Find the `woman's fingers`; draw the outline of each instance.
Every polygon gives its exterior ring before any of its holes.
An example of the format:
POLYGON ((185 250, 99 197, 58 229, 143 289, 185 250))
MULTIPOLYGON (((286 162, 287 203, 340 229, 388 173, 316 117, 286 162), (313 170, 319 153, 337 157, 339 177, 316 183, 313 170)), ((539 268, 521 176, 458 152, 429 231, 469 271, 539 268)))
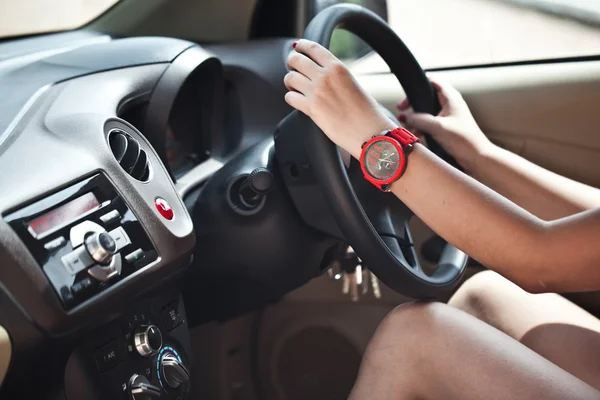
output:
POLYGON ((406 124, 409 130, 417 130, 420 132, 427 132, 436 135, 440 131, 441 125, 441 121, 440 117, 434 116, 430 114, 426 113, 407 113, 406 116, 406 124))
MULTIPOLYGON (((438 95, 443 91, 447 90, 447 86, 448 88, 450 86, 445 82, 437 78, 431 76, 430 81, 431 83, 438 95)), ((397 105, 397 109, 400 111, 404 111, 408 110, 411 106, 408 98, 405 98, 402 102, 397 105)))
MULTIPOLYGON (((455 98, 457 96, 461 96, 459 92, 447 81, 441 78, 437 77, 428 77, 437 94, 439 99, 442 104, 447 103, 449 99, 455 98)), ((400 111, 404 111, 408 110, 411 106, 407 97, 402 102, 397 105, 397 109, 400 111)))
POLYGON ((305 39, 300 39, 302 40, 297 41, 295 47, 296 52, 304 54, 320 66, 324 67, 328 65, 332 62, 336 60, 335 56, 328 50, 322 46, 315 42, 310 41, 305 39))
POLYGON ((288 104, 298 110, 308 115, 309 105, 309 101, 306 96, 311 90, 313 83, 323 71, 323 66, 327 66, 337 59, 326 49, 314 42, 302 39, 294 43, 294 49, 288 57, 287 64, 290 71, 284 78, 284 84, 290 91, 285 95, 285 99, 288 104))
POLYGON ((397 109, 401 111, 405 111, 409 109, 411 107, 408 98, 405 98, 401 103, 397 105, 397 109))
POLYGON ((290 91, 285 94, 285 101, 292 107, 308 115, 308 101, 307 97, 300 93, 295 91, 290 91))
POLYGON ((442 106, 448 105, 447 104, 452 101, 456 101, 463 98, 458 90, 447 81, 438 77, 430 77, 430 81, 438 94, 438 98, 442 106))
POLYGON ((445 82, 444 82, 436 77, 428 77, 430 81, 430 82, 436 91, 440 91, 445 86, 445 82))
POLYGON ((292 51, 288 57, 287 64, 288 68, 292 71, 297 71, 303 75, 310 79, 316 76, 320 71, 321 67, 308 57, 306 55, 292 51))
POLYGON ((436 90, 437 91, 446 91, 453 88, 449 81, 445 79, 438 76, 427 76, 430 81, 432 85, 436 90))
POLYGON ((285 75, 284 79, 284 83, 287 89, 291 91, 295 91, 300 93, 306 95, 310 92, 311 85, 311 81, 307 77, 300 73, 295 71, 292 71, 285 75))

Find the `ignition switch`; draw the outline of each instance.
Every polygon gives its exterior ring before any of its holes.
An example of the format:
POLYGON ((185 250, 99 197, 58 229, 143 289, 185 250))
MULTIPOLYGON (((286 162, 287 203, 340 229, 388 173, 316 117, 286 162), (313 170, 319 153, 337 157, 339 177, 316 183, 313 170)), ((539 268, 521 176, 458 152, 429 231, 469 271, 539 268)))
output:
POLYGON ((264 205, 267 195, 273 188, 274 178, 271 172, 265 168, 257 168, 248 175, 243 175, 239 176, 232 181, 228 187, 227 198, 229 204, 234 210, 242 215, 252 215, 259 211, 264 205))

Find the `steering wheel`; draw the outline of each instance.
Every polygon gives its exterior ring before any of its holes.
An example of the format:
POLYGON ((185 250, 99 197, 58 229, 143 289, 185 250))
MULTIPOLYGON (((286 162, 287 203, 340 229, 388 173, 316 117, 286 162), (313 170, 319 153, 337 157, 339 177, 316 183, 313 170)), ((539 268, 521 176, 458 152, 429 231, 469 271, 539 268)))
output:
MULTIPOLYGON (((426 273, 418 262, 408 224, 413 214, 404 204, 391 194, 382 193, 364 179, 357 162, 353 162, 347 171, 337 147, 306 115, 299 113, 295 122, 301 125, 297 131, 303 132, 305 145, 312 168, 317 171, 316 180, 342 234, 370 270, 384 283, 395 291, 417 299, 435 298, 448 293, 459 281, 464 271, 468 258, 464 253, 451 245, 447 244, 434 271, 426 273)), ((347 4, 340 4, 324 9, 314 18, 306 29, 304 37, 328 48, 334 29, 341 28, 353 33, 370 45, 386 62, 403 87, 415 111, 436 114, 440 109, 436 93, 419 64, 406 46, 385 21, 372 12, 359 6, 347 4)), ((446 161, 456 166, 455 161, 436 143, 428 136, 427 141, 429 148, 446 161)))

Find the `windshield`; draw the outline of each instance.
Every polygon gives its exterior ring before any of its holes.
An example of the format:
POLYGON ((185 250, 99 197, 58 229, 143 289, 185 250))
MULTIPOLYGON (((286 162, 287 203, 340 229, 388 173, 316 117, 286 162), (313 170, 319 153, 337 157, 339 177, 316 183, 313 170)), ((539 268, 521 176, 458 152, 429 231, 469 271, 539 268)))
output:
POLYGON ((66 30, 77 28, 91 21, 115 4, 119 0, 2 0, 3 4, 0 13, 0 38, 66 30))

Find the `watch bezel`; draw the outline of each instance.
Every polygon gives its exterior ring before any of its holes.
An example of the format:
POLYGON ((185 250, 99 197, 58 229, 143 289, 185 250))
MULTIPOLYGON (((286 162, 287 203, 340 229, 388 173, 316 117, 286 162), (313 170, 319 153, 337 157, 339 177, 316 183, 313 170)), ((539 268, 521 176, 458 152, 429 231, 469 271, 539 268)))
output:
POLYGON ((400 178, 404 169, 406 161, 406 157, 403 146, 395 139, 388 136, 375 136, 363 145, 360 160, 361 169, 366 179, 379 186, 389 185, 400 178), (391 177, 384 180, 374 177, 367 169, 367 164, 365 158, 368 154, 368 150, 375 142, 384 141, 391 143, 398 151, 399 157, 399 163, 397 169, 391 177))

